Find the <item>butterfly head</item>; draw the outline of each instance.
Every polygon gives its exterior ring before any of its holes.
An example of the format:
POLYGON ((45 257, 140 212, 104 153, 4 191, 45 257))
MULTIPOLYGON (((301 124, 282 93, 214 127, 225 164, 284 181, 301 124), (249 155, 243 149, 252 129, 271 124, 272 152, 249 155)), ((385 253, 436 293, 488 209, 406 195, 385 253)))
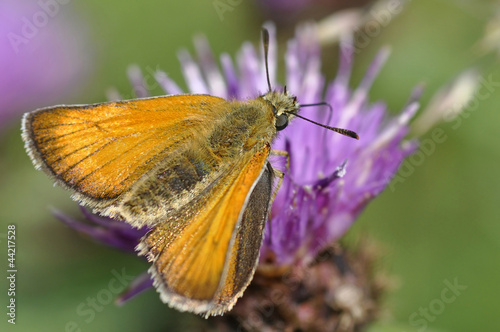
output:
MULTIPOLYGON (((268 56, 269 48, 269 34, 267 30, 263 28, 262 32, 264 52, 264 56, 267 82, 269 90, 270 91, 260 97, 267 101, 271 105, 275 118, 274 124, 277 131, 285 129, 292 118, 297 117, 322 127, 352 138, 359 139, 358 135, 354 132, 349 130, 329 126, 314 121, 297 114, 300 107, 299 103, 297 101, 297 97, 287 93, 286 86, 283 92, 273 91, 269 74, 268 56)), ((332 110, 331 105, 325 102, 319 102, 321 103, 307 104, 303 104, 302 107, 323 105, 327 106, 332 110)))
POLYGON ((272 106, 272 110, 274 114, 275 118, 275 125, 277 132, 286 128, 289 122, 297 113, 300 107, 299 103, 297 101, 297 97, 287 93, 285 88, 285 92, 274 91, 270 91, 261 97, 268 102, 272 106))

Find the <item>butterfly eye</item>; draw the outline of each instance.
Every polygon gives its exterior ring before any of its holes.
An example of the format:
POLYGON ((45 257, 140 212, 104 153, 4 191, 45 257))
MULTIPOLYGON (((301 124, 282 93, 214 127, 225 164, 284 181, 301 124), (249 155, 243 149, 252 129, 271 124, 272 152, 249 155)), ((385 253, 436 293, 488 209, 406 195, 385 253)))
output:
POLYGON ((283 113, 277 117, 276 120, 275 126, 278 131, 282 130, 287 127, 288 123, 288 115, 284 113, 283 113))

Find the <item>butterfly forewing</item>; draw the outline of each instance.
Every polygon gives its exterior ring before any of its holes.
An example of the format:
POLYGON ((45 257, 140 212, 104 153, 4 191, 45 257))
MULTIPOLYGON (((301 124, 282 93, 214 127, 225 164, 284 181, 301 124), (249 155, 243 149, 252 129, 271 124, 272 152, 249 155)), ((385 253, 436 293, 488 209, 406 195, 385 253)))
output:
POLYGON ((58 183, 73 191, 78 200, 93 207, 99 212, 120 217, 119 210, 112 214, 107 208, 126 192, 130 190, 139 179, 152 170, 161 166, 169 157, 181 154, 193 144, 203 139, 207 121, 213 121, 219 117, 217 110, 225 110, 222 106, 229 103, 221 98, 203 95, 181 95, 116 102, 82 106, 58 106, 39 110, 25 115, 23 122, 23 136, 28 150, 35 164, 54 177, 58 183))

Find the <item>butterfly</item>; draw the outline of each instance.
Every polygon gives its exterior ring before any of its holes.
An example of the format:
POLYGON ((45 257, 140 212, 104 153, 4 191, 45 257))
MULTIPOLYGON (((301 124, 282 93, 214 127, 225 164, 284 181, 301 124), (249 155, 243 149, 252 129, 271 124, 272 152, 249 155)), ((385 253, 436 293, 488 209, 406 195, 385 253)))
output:
MULTIPOLYGON (((257 266, 265 226, 273 199, 274 180, 282 175, 272 167, 268 159, 272 151, 271 145, 278 132, 284 129, 294 117, 301 117, 298 113, 300 107, 296 97, 285 91, 272 91, 269 77, 267 56, 269 40, 269 33, 264 28, 263 35, 268 92, 254 99, 244 101, 230 100, 208 95, 184 94, 85 105, 57 106, 44 108, 25 114, 22 124, 22 135, 28 153, 36 167, 51 176, 57 184, 72 192, 72 198, 99 214, 124 221, 135 227, 147 227, 151 230, 141 239, 136 249, 152 263, 149 271, 162 301, 179 310, 192 312, 206 316, 219 315, 231 309, 251 281, 257 266)), ((359 138, 353 131, 319 125, 354 138, 359 138)))

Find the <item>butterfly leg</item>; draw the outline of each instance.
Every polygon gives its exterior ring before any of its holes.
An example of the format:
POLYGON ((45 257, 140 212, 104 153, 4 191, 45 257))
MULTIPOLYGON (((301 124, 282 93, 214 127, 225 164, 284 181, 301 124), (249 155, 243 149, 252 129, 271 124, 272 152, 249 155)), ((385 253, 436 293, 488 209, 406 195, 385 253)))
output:
MULTIPOLYGON (((286 173, 274 167, 272 167, 274 174, 278 179, 278 182, 271 197, 271 203, 273 202, 283 182, 284 177, 286 173)), ((276 156, 282 156, 286 158, 286 162, 285 167, 287 172, 289 171, 290 165, 290 161, 289 154, 287 151, 279 150, 271 150, 270 154, 276 156)), ((269 223, 269 233, 272 234, 272 225, 273 224, 269 223)))
MULTIPOLYGON (((278 179, 278 183, 276 187, 272 196, 272 200, 273 202, 282 184, 285 173, 285 172, 282 171, 275 168, 273 168, 274 172, 278 179)), ((282 156, 286 158, 286 165, 285 163, 286 172, 288 172, 290 167, 290 159, 289 154, 287 151, 279 150, 271 150, 270 154, 273 155, 278 156, 282 156)))
POLYGON ((282 156, 286 158, 286 172, 288 172, 290 168, 290 157, 288 152, 287 151, 279 150, 271 150, 270 154, 273 155, 278 156, 282 156))

